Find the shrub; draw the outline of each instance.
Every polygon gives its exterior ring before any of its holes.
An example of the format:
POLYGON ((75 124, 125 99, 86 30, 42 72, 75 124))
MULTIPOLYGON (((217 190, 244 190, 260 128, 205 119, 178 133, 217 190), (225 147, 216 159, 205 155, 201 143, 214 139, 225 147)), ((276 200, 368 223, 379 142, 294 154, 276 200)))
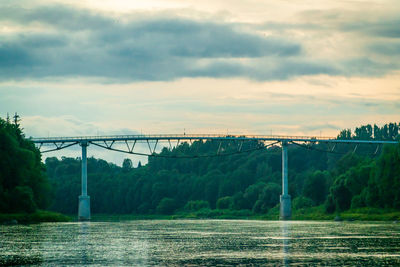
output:
POLYGON ((281 189, 279 185, 275 183, 269 183, 264 186, 264 187, 261 192, 258 199, 253 206, 252 211, 255 213, 266 213, 269 209, 273 207, 279 203, 279 197, 280 191, 281 189))
POLYGON ((293 209, 298 210, 298 209, 307 208, 311 207, 315 205, 315 202, 311 199, 303 196, 299 196, 294 199, 292 203, 293 205, 293 209))
POLYGON ((210 208, 209 202, 207 201, 201 200, 197 200, 195 201, 188 201, 184 207, 184 210, 189 211, 197 211, 204 208, 210 208))
POLYGON ((36 209, 36 205, 33 199, 33 192, 31 188, 26 186, 17 186, 12 190, 12 194, 10 196, 10 207, 11 205, 13 211, 20 212, 34 212, 36 209))
POLYGON ((175 210, 177 206, 175 200, 171 198, 163 198, 158 204, 156 209, 157 213, 162 214, 172 214, 175 210))
POLYGON ((224 197, 218 199, 216 205, 218 210, 219 209, 229 209, 231 208, 233 204, 233 200, 232 197, 228 196, 224 197))
POLYGON ((358 195, 353 197, 351 203, 351 207, 352 209, 357 208, 364 207, 365 205, 363 199, 361 195, 358 195))

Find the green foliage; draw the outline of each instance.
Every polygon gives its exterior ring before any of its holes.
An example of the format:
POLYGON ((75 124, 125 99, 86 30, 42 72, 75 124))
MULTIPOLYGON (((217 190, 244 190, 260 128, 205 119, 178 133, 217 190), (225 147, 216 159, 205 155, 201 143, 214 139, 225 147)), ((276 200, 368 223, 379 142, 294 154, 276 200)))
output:
POLYGON ((346 140, 352 139, 351 138, 351 129, 345 129, 341 131, 337 137, 337 139, 346 140))
POLYGON ((367 190, 367 196, 366 203, 370 206, 377 206, 385 208, 394 208, 399 209, 400 207, 400 144, 393 146, 385 146, 383 152, 378 159, 375 167, 371 173, 369 183, 367 190))
POLYGON ((130 159, 126 158, 126 160, 125 158, 122 165, 122 169, 125 171, 128 171, 132 168, 133 164, 132 166, 132 161, 130 159))
MULTIPOLYGON (((243 142, 242 147, 247 153, 237 153, 238 142, 211 142, 196 141, 191 144, 183 143, 171 149, 164 148, 160 154, 167 157, 150 157, 147 164, 134 168, 129 160, 125 160, 122 168, 100 159, 88 158, 88 192, 91 197, 92 212, 106 214, 125 214, 153 216, 160 214, 173 214, 187 213, 191 216, 218 218, 240 213, 276 219, 279 212, 279 197, 281 193, 281 147, 273 146, 267 149, 258 149, 258 142, 243 142), (176 158, 172 156, 194 156, 215 154, 217 150, 226 155, 217 157, 176 158)), ((328 212, 332 214, 352 208, 369 206, 395 208, 399 207, 399 146, 388 146, 374 154, 376 146, 364 145, 356 146, 341 144, 337 144, 334 150, 337 154, 326 153, 334 148, 326 144, 313 144, 311 149, 292 145, 288 147, 289 161, 289 192, 293 200, 293 208, 299 210, 318 208, 316 218, 322 218, 322 213, 328 212), (339 153, 348 153, 343 156, 339 153)), ((80 158, 46 158, 47 173, 54 189, 54 202, 52 210, 70 214, 76 214, 78 205, 77 197, 80 193, 80 158)), ((371 140, 378 139, 393 140, 398 138, 398 124, 389 124, 383 127, 361 126, 354 131, 346 130, 338 136, 344 139, 362 139, 371 140)), ((333 216, 324 214, 326 218, 333 216)))
POLYGON ((9 208, 14 212, 28 212, 30 213, 35 211, 36 209, 36 205, 33 198, 33 192, 31 188, 27 186, 16 186, 11 192, 9 196, 9 201, 10 205, 9 208))
POLYGON ((258 182, 258 183, 251 185, 246 189, 244 195, 243 194, 244 204, 244 208, 251 209, 253 208, 253 206, 258 199, 261 194, 261 193, 266 185, 264 182, 258 182))
POLYGON ((172 214, 175 210, 177 206, 175 200, 171 198, 163 198, 158 204, 156 209, 157 213, 162 214, 172 214))
POLYGON ((322 171, 324 172, 318 170, 314 172, 305 179, 303 187, 303 195, 311 200, 318 205, 324 202, 327 194, 328 188, 327 182, 330 180, 329 176, 330 176, 329 172, 325 171, 322 171))
POLYGON ((197 211, 201 209, 209 209, 210 207, 209 203, 206 201, 202 200, 198 200, 196 201, 188 201, 186 205, 184 206, 184 210, 187 211, 197 211))
POLYGON ((400 220, 400 212, 399 210, 379 208, 364 207, 364 208, 351 209, 340 213, 340 217, 345 220, 354 220, 375 221, 396 221, 400 220))
POLYGON ((335 205, 335 209, 337 209, 340 211, 346 210, 350 208, 351 201, 352 199, 352 195, 350 191, 346 185, 346 180, 345 176, 341 175, 336 179, 334 184, 331 188, 331 193, 332 197, 331 199, 335 205))
POLYGON ((50 193, 51 189, 44 170, 44 166, 41 160, 41 156, 39 151, 32 142, 25 138, 19 126, 17 118, 13 124, 0 118, 0 212, 6 213, 21 212, 32 212, 39 208, 46 208, 50 203, 50 193))
POLYGON ((338 139, 345 139, 368 140, 398 140, 400 131, 399 133, 400 124, 394 123, 389 123, 381 127, 381 128, 376 125, 375 124, 373 128, 370 124, 358 127, 357 126, 353 134, 351 129, 342 130, 338 136, 338 139))
POLYGON ((327 212, 342 211, 352 208, 358 208, 367 206, 371 207, 392 208, 400 209, 400 168, 399 164, 400 160, 400 145, 385 146, 382 153, 376 161, 368 158, 363 158, 353 155, 347 155, 339 161, 335 173, 337 174, 334 183, 330 189, 330 194, 326 203, 327 212))
POLYGON ((292 219, 295 220, 333 220, 335 216, 334 214, 327 214, 323 205, 318 206, 310 207, 307 208, 293 209, 292 214, 292 219))
POLYGON ((0 214, 0 224, 9 222, 13 220, 17 220, 17 223, 27 224, 31 223, 50 222, 67 222, 72 221, 72 218, 59 213, 41 210, 36 210, 35 212, 31 213, 20 213, 4 214, 0 214))
POLYGON ((325 212, 329 214, 334 213, 336 210, 336 204, 334 199, 331 193, 327 198, 324 207, 325 205, 325 212))
POLYGON ((353 197, 351 201, 351 208, 353 209, 363 207, 365 206, 365 203, 363 197, 361 195, 357 195, 353 197))
POLYGON ((297 210, 305 208, 309 208, 315 206, 315 202, 311 199, 304 196, 300 196, 294 199, 293 198, 292 204, 293 210, 297 210))
POLYGON ((216 205, 217 207, 217 209, 230 209, 232 207, 233 203, 233 198, 229 196, 224 197, 220 198, 219 198, 216 205))
POLYGON ((264 186, 258 199, 255 203, 252 210, 255 213, 266 213, 269 209, 273 207, 279 203, 279 197, 281 190, 281 186, 275 183, 269 183, 264 186))

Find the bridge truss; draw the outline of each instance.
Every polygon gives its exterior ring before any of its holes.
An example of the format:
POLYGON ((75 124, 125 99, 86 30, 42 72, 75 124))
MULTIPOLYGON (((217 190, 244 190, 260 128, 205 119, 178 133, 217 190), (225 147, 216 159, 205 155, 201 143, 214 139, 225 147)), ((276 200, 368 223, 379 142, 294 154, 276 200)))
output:
POLYGON ((375 154, 377 153, 380 146, 384 144, 396 144, 400 142, 396 141, 358 140, 347 140, 330 137, 290 136, 254 135, 229 135, 207 134, 165 134, 161 135, 131 135, 97 136, 63 137, 33 138, 29 139, 37 145, 39 149, 48 148, 40 151, 43 153, 58 151, 76 145, 80 145, 82 149, 82 193, 79 197, 79 203, 78 218, 81 220, 90 220, 90 198, 87 194, 87 147, 91 145, 113 151, 143 156, 181 158, 215 157, 247 152, 266 148, 276 144, 282 146, 282 194, 280 198, 281 207, 280 218, 284 220, 291 218, 291 198, 288 192, 288 157, 287 148, 289 144, 301 146, 305 148, 312 149, 312 145, 317 144, 328 144, 332 147, 325 152, 335 153, 335 149, 338 144, 354 144, 353 152, 355 152, 358 146, 363 144, 376 145, 375 154), (213 154, 189 156, 185 155, 173 155, 157 154, 156 149, 161 146, 167 147, 171 150, 176 147, 181 143, 186 142, 192 143, 196 141, 211 141, 219 143, 218 150, 213 154), (236 143, 236 151, 224 153, 222 144, 226 142, 236 143), (138 144, 147 144, 150 153, 145 153, 135 150, 138 144), (243 149, 243 145, 249 142, 256 145, 249 149, 243 149))
MULTIPOLYGON (((355 149, 357 149, 357 145, 364 144, 376 145, 389 144, 395 144, 399 142, 395 141, 358 140, 342 140, 330 137, 289 136, 240 135, 194 134, 165 134, 163 135, 126 135, 102 136, 59 137, 39 138, 29 139, 34 142, 43 153, 56 151, 70 147, 74 145, 85 143, 89 144, 109 150, 131 154, 145 156, 155 156, 156 149, 161 146, 166 147, 172 150, 173 147, 177 147, 181 142, 187 142, 192 143, 196 141, 214 141, 220 144, 216 155, 221 155, 221 146, 223 142, 231 141, 237 143, 237 152, 242 152, 244 142, 256 142, 260 144, 277 143, 310 144, 316 144, 325 143, 332 144, 331 152, 334 152, 337 144, 352 144, 356 145, 355 149), (146 144, 150 153, 139 152, 134 150, 139 143, 146 144), (118 147, 117 149, 116 144, 123 144, 124 148, 118 147), (52 148, 42 150, 43 147, 52 148)), ((178 157, 176 156, 168 156, 171 157, 178 157)))

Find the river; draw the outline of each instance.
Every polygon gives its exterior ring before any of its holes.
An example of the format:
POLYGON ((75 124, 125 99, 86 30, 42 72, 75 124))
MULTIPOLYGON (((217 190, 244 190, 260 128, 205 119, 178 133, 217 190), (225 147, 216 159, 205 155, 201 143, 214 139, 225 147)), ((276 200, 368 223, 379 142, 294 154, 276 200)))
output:
POLYGON ((229 220, 144 220, 142 221, 61 223, 47 223, 28 225, 0 226, 0 264, 14 264, 44 266, 141 266, 164 265, 180 266, 184 265, 219 266, 229 265, 300 266, 308 265, 315 266, 400 266, 400 224, 393 223, 349 222, 279 221, 229 220))

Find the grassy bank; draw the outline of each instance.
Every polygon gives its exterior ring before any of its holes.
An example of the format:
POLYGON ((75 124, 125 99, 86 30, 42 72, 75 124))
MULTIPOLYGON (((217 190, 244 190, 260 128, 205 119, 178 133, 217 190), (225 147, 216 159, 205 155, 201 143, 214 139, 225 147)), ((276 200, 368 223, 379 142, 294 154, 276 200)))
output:
POLYGON ((4 214, 0 214, 0 224, 13 224, 17 223, 26 224, 32 223, 49 222, 65 222, 72 221, 72 218, 68 216, 58 213, 47 211, 41 210, 39 210, 33 213, 26 213, 4 214))
POLYGON ((189 212, 185 212, 181 211, 174 214, 167 215, 157 214, 144 214, 146 215, 130 214, 113 215, 105 214, 93 214, 91 217, 91 221, 112 221, 135 220, 163 220, 186 219, 255 219, 259 218, 259 217, 246 210, 242 211, 223 210, 213 209, 215 210, 207 209, 202 209, 198 211, 189 212))
POLYGON ((354 220, 375 221, 400 221, 400 211, 396 210, 389 209, 369 208, 361 208, 359 209, 354 209, 343 212, 340 215, 342 219, 349 220, 354 220))
POLYGON ((333 220, 336 218, 343 220, 352 221, 400 221, 400 211, 391 209, 386 209, 366 207, 364 208, 352 209, 345 211, 333 214, 326 214, 323 206, 318 207, 313 207, 305 209, 301 209, 293 211, 292 220, 333 220))
MULTIPOLYGON (((275 207, 266 214, 255 214, 248 210, 233 210, 203 209, 196 211, 181 211, 171 215, 149 214, 145 215, 129 214, 114 215, 104 214, 93 214, 91 220, 94 221, 113 221, 136 220, 163 220, 186 219, 239 219, 262 220, 279 220, 279 207, 275 207)), ((365 208, 355 209, 335 214, 326 214, 323 206, 304 209, 294 210, 292 216, 292 220, 316 220, 321 221, 325 220, 330 221, 334 220, 336 217, 342 220, 353 221, 400 221, 400 211, 387 209, 365 208)))

